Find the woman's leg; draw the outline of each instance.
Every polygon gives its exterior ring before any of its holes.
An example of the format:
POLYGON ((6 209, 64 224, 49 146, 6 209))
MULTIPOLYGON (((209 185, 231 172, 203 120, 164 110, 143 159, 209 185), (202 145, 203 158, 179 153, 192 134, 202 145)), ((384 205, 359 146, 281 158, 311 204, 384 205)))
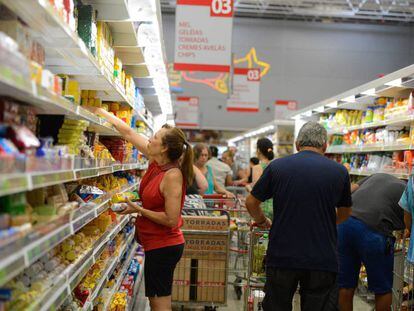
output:
POLYGON ((171 294, 170 296, 158 297, 149 297, 151 311, 170 311, 172 310, 171 301, 171 294))
POLYGON ((146 258, 144 266, 145 287, 146 295, 149 299, 151 308, 152 311, 168 311, 172 310, 171 303, 171 295, 174 271, 175 268, 182 255, 184 247, 184 244, 157 249, 146 252, 146 258))

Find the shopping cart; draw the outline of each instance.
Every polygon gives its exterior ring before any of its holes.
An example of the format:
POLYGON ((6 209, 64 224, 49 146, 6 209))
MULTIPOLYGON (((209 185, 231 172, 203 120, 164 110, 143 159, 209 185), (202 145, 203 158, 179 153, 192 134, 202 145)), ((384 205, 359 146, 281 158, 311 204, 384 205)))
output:
MULTIPOLYGON (((254 225, 251 225, 250 229, 249 248, 249 257, 248 274, 245 293, 245 310, 250 311, 256 311, 263 310, 262 303, 265 295, 264 291, 264 287, 266 280, 265 266, 266 258, 266 254, 268 246, 268 239, 269 231, 261 229, 254 225)), ((296 293, 293 300, 293 310, 300 310, 300 301, 299 294, 296 293)))
POLYGON ((392 300, 392 311, 403 311, 414 310, 414 293, 413 289, 414 285, 414 263, 407 260, 406 256, 408 252, 409 238, 405 238, 403 231, 397 231, 393 233, 395 238, 394 251, 394 262, 392 300))
POLYGON ((183 255, 174 272, 172 299, 174 305, 191 307, 203 306, 207 309, 215 310, 219 306, 225 306, 227 302, 228 269, 230 227, 230 218, 228 213, 224 210, 219 216, 214 209, 204 209, 207 215, 201 216, 183 216, 184 222, 183 231, 186 242, 183 255))
POLYGON ((248 238, 249 229, 251 218, 245 206, 245 201, 244 197, 228 198, 222 195, 215 194, 213 195, 207 195, 203 196, 205 205, 219 212, 222 211, 227 211, 231 217, 230 260, 230 266, 229 273, 232 279, 231 285, 232 284, 236 293, 237 299, 241 299, 245 282, 247 278, 248 258, 248 249, 249 245, 248 238))

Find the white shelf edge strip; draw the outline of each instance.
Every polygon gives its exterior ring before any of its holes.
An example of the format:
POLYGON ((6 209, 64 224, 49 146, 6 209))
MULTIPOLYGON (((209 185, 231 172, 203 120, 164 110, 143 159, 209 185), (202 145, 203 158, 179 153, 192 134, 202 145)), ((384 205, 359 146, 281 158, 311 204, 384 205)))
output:
POLYGON ((337 153, 352 153, 356 152, 360 153, 369 152, 385 152, 389 151, 389 152, 401 150, 413 150, 414 148, 413 144, 389 145, 383 145, 379 144, 377 145, 373 144, 373 145, 362 146, 342 145, 332 146, 327 149, 326 153, 334 154, 337 153))
POLYGON ((140 164, 136 164, 123 164, 119 170, 118 168, 119 164, 115 164, 111 166, 90 168, 74 170, 65 170, 50 172, 20 173, 3 175, 0 179, 0 184, 6 180, 13 178, 24 180, 27 182, 25 186, 12 187, 11 189, 0 189, 0 196, 3 196, 45 187, 57 184, 80 180, 82 179, 89 178, 97 177, 108 174, 111 174, 118 171, 124 171, 136 169, 146 169, 148 166, 140 164), (53 181, 45 182, 35 185, 33 181, 34 178, 40 176, 64 174, 72 174, 72 178, 65 178, 53 181), (94 174, 87 174, 84 176, 77 177, 76 173, 88 172, 86 171, 92 171, 94 174), (97 172, 95 173, 95 169, 97 172))

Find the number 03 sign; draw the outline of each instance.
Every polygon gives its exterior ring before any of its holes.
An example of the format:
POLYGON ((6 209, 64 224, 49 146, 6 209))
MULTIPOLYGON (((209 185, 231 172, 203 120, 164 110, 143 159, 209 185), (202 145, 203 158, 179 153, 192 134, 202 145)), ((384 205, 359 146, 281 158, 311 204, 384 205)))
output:
POLYGON ((230 72, 231 58, 232 27, 233 23, 233 0, 177 0, 176 15, 176 28, 175 56, 174 69, 180 71, 200 71, 223 72, 230 72))
POLYGON ((233 93, 227 102, 227 111, 252 112, 259 112, 260 85, 260 68, 235 68, 233 78, 233 93))

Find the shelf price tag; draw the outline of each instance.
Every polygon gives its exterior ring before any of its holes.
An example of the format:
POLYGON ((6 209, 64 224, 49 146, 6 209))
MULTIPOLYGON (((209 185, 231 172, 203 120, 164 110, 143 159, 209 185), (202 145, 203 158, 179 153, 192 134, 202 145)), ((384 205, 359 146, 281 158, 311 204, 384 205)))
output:
POLYGON ((81 218, 74 221, 73 224, 73 229, 76 233, 79 230, 94 219, 95 217, 96 210, 94 209, 87 213, 82 217, 81 218))
POLYGON ((71 233, 71 227, 69 224, 62 228, 62 229, 52 232, 48 237, 45 237, 43 241, 32 247, 28 250, 27 255, 27 259, 29 264, 33 263, 37 260, 44 254, 67 238, 71 233))
POLYGON ((32 183, 33 187, 40 187, 52 184, 53 183, 62 183, 67 182, 73 180, 73 172, 71 171, 63 171, 61 172, 56 172, 52 173, 40 174, 32 175, 32 183))
POLYGON ((98 169, 94 168, 95 169, 90 169, 80 170, 76 171, 76 179, 80 179, 94 177, 98 176, 98 169))
POLYGON ((29 187, 29 176, 19 175, 14 177, 12 176, 8 177, 10 176, 1 177, 0 180, 0 195, 5 195, 8 193, 13 192, 17 192, 27 190, 29 187))
POLYGON ((0 268, 0 286, 4 284, 11 279, 19 274, 25 267, 25 260, 23 255, 18 256, 18 257, 4 265, 0 268))
POLYGON ((259 112, 260 87, 261 73, 260 68, 235 68, 233 78, 233 93, 227 101, 227 111, 246 112, 259 112))
POLYGON ((222 72, 230 72, 231 62, 231 50, 233 19, 233 0, 177 0, 176 14, 175 53, 174 70, 181 71, 199 71, 222 72))

